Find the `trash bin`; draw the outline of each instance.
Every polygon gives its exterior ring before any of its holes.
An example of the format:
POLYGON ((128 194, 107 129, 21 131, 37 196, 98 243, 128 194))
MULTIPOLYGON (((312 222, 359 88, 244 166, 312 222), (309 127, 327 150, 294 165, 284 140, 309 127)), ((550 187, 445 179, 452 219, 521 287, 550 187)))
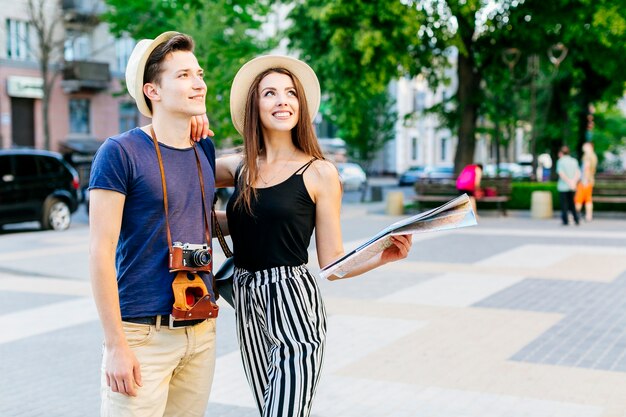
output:
POLYGON ((545 219, 553 217, 552 193, 549 191, 533 191, 531 194, 531 218, 538 219, 545 219))
POLYGON ((386 213, 390 215, 402 215, 404 212, 404 196, 403 192, 399 191, 392 192, 388 192, 386 199, 386 213))
POLYGON ((370 186, 370 201, 373 202, 379 202, 383 200, 383 193, 382 186, 370 186))

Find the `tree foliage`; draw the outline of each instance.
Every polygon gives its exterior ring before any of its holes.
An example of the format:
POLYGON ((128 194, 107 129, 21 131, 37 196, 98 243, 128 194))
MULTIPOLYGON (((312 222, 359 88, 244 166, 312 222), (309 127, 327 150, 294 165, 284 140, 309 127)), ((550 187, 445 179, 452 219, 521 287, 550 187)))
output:
POLYGON ((537 101, 537 112, 540 116, 537 124, 538 150, 549 149, 554 158, 561 144, 567 144, 580 152, 583 142, 588 139, 587 118, 591 104, 601 102, 613 103, 623 95, 626 73, 621 68, 626 49, 624 41, 626 34, 626 4, 608 0, 556 0, 548 2, 536 0, 527 0, 494 26, 495 34, 491 44, 495 52, 508 47, 518 47, 524 54, 517 69, 519 75, 526 70, 524 63, 529 55, 536 54, 542 61, 538 80, 549 79, 550 83, 544 83, 542 88, 543 98, 537 101), (549 59, 549 50, 557 43, 563 43, 569 51, 565 59, 557 69, 549 59))
POLYGON ((415 10, 404 5, 400 2, 390 2, 383 0, 307 0, 296 4, 289 16, 294 24, 287 31, 291 48, 301 52, 301 57, 311 65, 317 73, 328 104, 325 116, 338 126, 340 136, 348 143, 353 156, 367 164, 384 143, 393 137, 395 114, 392 109, 393 102, 386 92, 391 80, 401 75, 402 70, 416 67, 410 40, 418 16, 415 10))
POLYGON ((194 38, 196 46, 195 53, 200 64, 205 69, 205 81, 207 85, 207 112, 218 143, 225 138, 232 139, 234 143, 240 143, 241 139, 232 125, 229 106, 230 90, 233 78, 238 70, 246 61, 274 47, 276 40, 262 35, 261 28, 271 8, 271 1, 236 0, 218 0, 207 2, 196 0, 176 0, 153 2, 145 2, 141 0, 107 0, 109 8, 106 18, 111 26, 111 31, 118 36, 126 32, 135 39, 152 38, 165 31, 173 30, 189 34, 194 38))
MULTIPOLYGON (((455 163, 457 171, 473 160, 478 106, 482 99, 480 86, 483 65, 489 65, 482 53, 487 44, 480 39, 491 36, 491 32, 484 30, 485 25, 481 23, 487 15, 486 9, 494 2, 483 0, 376 1, 354 0, 306 0, 298 3, 291 15, 296 25, 288 34, 293 46, 302 51, 322 76, 325 91, 329 94, 331 105, 342 134, 347 141, 354 144, 368 140, 358 133, 367 120, 353 114, 357 102, 368 102, 363 96, 383 90, 392 78, 422 74, 428 77, 434 90, 440 82, 448 82, 446 70, 451 66, 456 51, 458 90, 452 99, 455 112, 449 113, 450 105, 440 106, 449 127, 457 130, 458 142, 455 163)), ((505 11, 511 2, 506 0, 499 8, 505 11)))
POLYGON ((454 111, 450 113, 450 105, 437 106, 450 128, 456 130, 458 138, 455 166, 457 170, 473 160, 478 118, 490 121, 491 133, 498 141, 509 142, 520 119, 528 123, 534 119, 539 151, 549 147, 553 150, 564 141, 580 147, 586 135, 586 117, 589 104, 599 101, 612 101, 623 94, 626 72, 621 69, 626 46, 626 4, 612 0, 506 0, 495 2, 488 0, 410 0, 403 1, 326 0, 301 0, 290 13, 295 26, 287 32, 293 48, 300 50, 317 71, 329 98, 331 115, 346 140, 354 146, 369 139, 360 134, 371 116, 359 112, 359 103, 367 103, 370 95, 382 91, 392 77, 421 73, 427 76, 433 89, 446 80, 445 72, 455 60, 458 89, 452 98, 454 111), (546 51, 559 42, 568 47, 569 53, 558 69, 548 58, 546 51), (520 61, 510 69, 502 59, 503 51, 516 46, 521 52, 520 61), (528 58, 534 55, 541 57, 537 73, 533 77, 527 66, 528 58))

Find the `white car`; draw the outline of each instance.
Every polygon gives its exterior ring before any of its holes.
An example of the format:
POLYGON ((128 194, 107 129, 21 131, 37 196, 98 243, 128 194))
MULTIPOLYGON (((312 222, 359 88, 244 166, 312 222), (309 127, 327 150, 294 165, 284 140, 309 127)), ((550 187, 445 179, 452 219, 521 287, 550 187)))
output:
POLYGON ((341 181, 344 191, 351 191, 362 190, 365 188, 367 181, 367 177, 365 172, 358 164, 354 163, 338 163, 336 164, 340 177, 341 181))

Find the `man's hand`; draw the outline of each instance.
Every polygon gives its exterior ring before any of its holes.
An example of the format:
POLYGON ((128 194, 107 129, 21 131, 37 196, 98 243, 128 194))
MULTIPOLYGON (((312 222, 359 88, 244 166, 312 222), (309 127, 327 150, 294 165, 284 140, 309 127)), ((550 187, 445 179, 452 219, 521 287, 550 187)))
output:
POLYGON ((105 366, 105 372, 107 384, 113 392, 117 392, 121 394, 133 397, 137 395, 137 388, 142 386, 142 380, 141 376, 140 365, 131 349, 127 344, 125 344, 111 348, 107 347, 107 360, 105 366))
POLYGON ((191 124, 190 135, 191 139, 197 142, 209 136, 214 136, 214 132, 209 128, 209 122, 208 118, 206 114, 199 116, 193 116, 191 119, 191 124))

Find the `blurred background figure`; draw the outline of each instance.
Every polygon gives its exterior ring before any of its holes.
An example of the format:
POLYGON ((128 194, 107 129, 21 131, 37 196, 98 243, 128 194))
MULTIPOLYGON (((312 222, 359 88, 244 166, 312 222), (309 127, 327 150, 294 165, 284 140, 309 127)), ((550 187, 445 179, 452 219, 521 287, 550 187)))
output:
POLYGON ((558 176, 557 189, 559 193, 561 210, 562 222, 563 225, 568 225, 568 210, 572 213, 576 225, 580 225, 574 204, 574 191, 576 190, 577 184, 580 178, 580 169, 576 160, 569 155, 570 151, 568 146, 562 146, 558 154, 559 157, 556 164, 556 168, 558 176))
POLYGON ((466 166, 461 172, 457 178, 456 183, 457 190, 461 193, 467 193, 470 197, 471 202, 475 213, 477 214, 477 208, 476 199, 480 199, 483 195, 483 192, 480 186, 482 177, 483 168, 483 164, 472 164, 466 166))
POLYGON ((549 153, 543 153, 538 156, 537 161, 538 163, 536 175, 537 181, 543 182, 550 181, 550 174, 552 166, 552 159, 549 153))
POLYGON ((581 164, 581 179, 577 187, 575 196, 574 198, 576 210, 580 216, 583 204, 585 209, 585 221, 592 221, 593 215, 593 210, 592 193, 595 180, 595 176, 598 160, 594 150, 593 142, 585 142, 582 147, 583 153, 581 164))

